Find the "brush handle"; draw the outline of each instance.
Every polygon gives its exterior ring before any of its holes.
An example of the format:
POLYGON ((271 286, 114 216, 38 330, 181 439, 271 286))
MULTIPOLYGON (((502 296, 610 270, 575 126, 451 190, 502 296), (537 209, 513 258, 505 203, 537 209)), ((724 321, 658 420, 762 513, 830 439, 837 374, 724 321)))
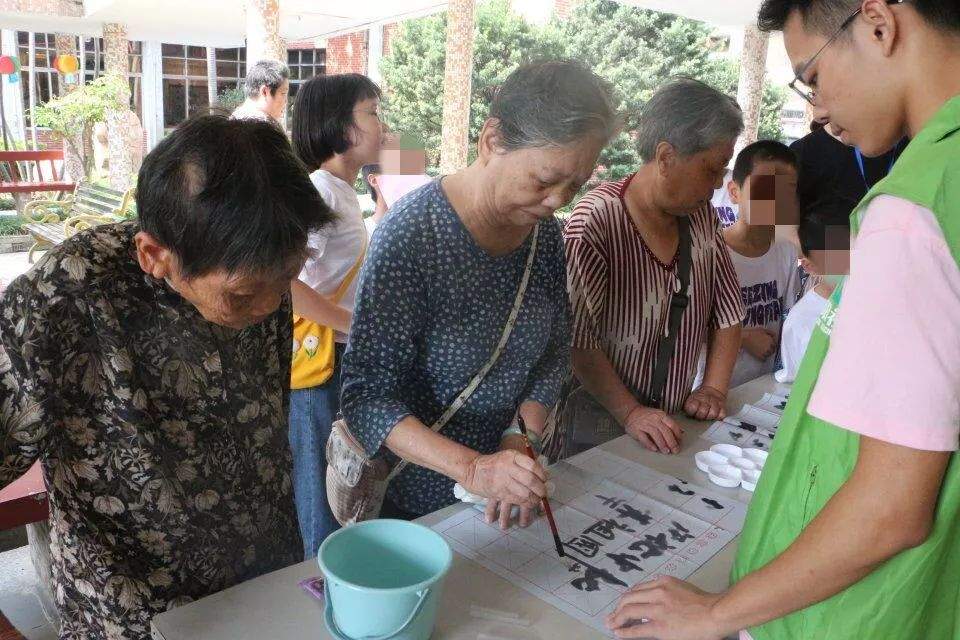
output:
MULTIPOLYGON (((566 557, 563 551, 559 533, 548 498, 546 496, 542 498, 542 503, 555 543, 559 557, 566 557)), ((536 461, 537 458, 527 438, 521 421, 521 428, 524 432, 523 438, 525 447, 527 454, 531 459, 536 461)))

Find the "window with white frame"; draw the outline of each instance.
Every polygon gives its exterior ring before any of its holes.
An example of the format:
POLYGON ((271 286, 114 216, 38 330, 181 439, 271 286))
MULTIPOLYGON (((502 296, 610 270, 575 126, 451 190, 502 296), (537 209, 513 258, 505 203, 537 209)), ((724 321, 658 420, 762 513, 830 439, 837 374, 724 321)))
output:
POLYGON ((208 81, 206 47, 163 43, 161 47, 164 126, 169 129, 174 127, 191 115, 206 111, 209 107, 208 81))

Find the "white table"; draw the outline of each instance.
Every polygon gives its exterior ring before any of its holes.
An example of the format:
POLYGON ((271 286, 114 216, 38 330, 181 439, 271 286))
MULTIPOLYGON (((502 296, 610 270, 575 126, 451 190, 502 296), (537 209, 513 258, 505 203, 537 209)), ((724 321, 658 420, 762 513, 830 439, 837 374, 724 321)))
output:
MULTIPOLYGON (((151 624, 154 640, 232 640, 255 639, 260 640, 329 639, 323 620, 321 603, 302 591, 297 582, 320 574, 316 561, 307 561, 260 577, 157 616, 151 624)), ((446 579, 434 639, 439 640, 477 639, 479 635, 516 640, 599 638, 600 634, 481 566, 455 553, 453 565, 446 579), (470 611, 473 604, 490 609, 514 613, 532 622, 528 628, 473 617, 470 611)), ((699 437, 711 424, 680 417, 686 436, 680 454, 669 456, 648 452, 626 435, 606 443, 601 447, 660 471, 746 502, 753 495, 740 489, 723 489, 712 484, 695 466, 693 459, 695 453, 708 447, 710 443, 699 437)), ((718 591, 726 588, 737 544, 738 537, 689 578, 692 583, 706 590, 718 591)), ((764 376, 730 391, 727 406, 728 413, 735 413, 743 404, 759 400, 765 392, 785 393, 789 388, 775 382, 772 376, 764 376)), ((421 518, 418 522, 429 526, 465 507, 458 504, 421 518)))

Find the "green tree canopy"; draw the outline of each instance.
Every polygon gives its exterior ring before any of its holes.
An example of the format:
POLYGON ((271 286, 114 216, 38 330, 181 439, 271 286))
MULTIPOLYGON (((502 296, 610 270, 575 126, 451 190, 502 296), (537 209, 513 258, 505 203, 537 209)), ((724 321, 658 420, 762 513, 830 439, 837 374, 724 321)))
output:
MULTIPOLYGON (((475 143, 496 87, 520 64, 543 59, 569 58, 588 66, 613 84, 624 116, 625 130, 602 152, 597 179, 617 179, 635 169, 639 161, 630 133, 642 108, 652 93, 670 77, 685 76, 700 79, 729 94, 735 94, 738 75, 737 65, 715 54, 710 46, 712 29, 704 23, 668 14, 640 9, 608 0, 585 0, 566 21, 555 21, 544 27, 531 25, 511 10, 506 0, 492 0, 477 7, 470 129, 470 143, 475 143)), ((394 130, 416 134, 423 138, 431 165, 439 160, 445 44, 445 13, 403 23, 380 67, 387 92, 386 111, 388 122, 394 130)), ((779 123, 785 92, 767 85, 764 96, 760 136, 779 140, 782 134, 779 123)))
POLYGON ((128 107, 129 91, 126 78, 112 74, 105 74, 89 83, 77 87, 66 94, 34 107, 31 114, 35 125, 49 128, 62 135, 70 149, 83 163, 84 178, 88 179, 92 178, 93 158, 90 141, 94 124, 105 120, 109 111, 122 109, 128 107))

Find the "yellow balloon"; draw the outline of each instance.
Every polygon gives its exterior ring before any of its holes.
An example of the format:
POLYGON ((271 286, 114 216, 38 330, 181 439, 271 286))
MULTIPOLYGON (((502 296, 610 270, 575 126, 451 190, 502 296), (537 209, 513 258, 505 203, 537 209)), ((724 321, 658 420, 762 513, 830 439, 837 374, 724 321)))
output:
POLYGON ((55 67, 63 74, 71 74, 76 72, 79 68, 79 61, 76 56, 68 54, 57 56, 55 63, 55 67))

